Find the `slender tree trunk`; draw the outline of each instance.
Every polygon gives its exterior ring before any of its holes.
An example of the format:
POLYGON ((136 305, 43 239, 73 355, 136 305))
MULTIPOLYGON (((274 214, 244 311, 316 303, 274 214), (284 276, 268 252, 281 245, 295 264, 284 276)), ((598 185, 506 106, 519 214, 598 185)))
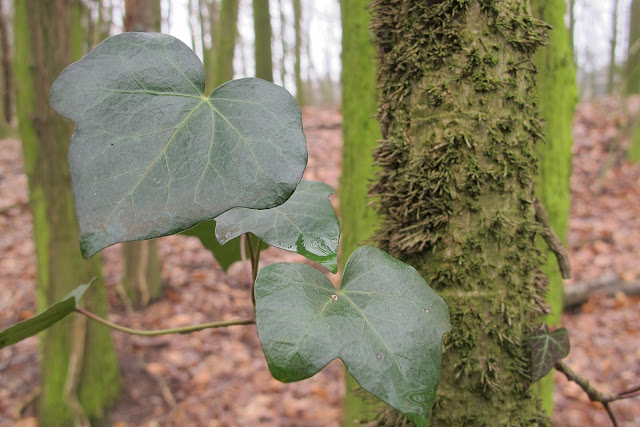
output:
MULTIPOLYGON (((123 273, 123 286, 130 300, 137 306, 147 306, 149 301, 159 296, 161 292, 161 266, 158 254, 157 244, 155 240, 142 240, 144 241, 127 242, 123 244, 123 258, 124 262, 123 273)), ((126 11, 124 21, 126 31, 160 31, 161 20, 160 5, 160 0, 125 0, 125 7, 126 11)))
MULTIPOLYGON (((640 94, 640 0, 633 0, 631 4, 630 11, 629 40, 627 59, 626 82, 626 94, 640 94)), ((627 158, 632 162, 640 162, 640 114, 636 119, 635 125, 631 136, 631 140, 627 158)))
POLYGON ((2 90, 3 88, 1 109, 2 117, 5 123, 4 125, 8 126, 12 123, 13 117, 13 103, 12 99, 13 89, 13 77, 11 61, 11 49, 9 39, 9 31, 4 10, 4 2, 0 0, 0 48, 1 54, 2 80, 2 90))
POLYGON ((619 0, 614 0, 613 4, 612 21, 612 32, 610 42, 610 59, 608 71, 607 86, 607 93, 612 95, 615 89, 616 69, 616 58, 615 53, 617 46, 618 18, 618 12, 619 0))
POLYGON ((254 33, 255 35, 255 76, 268 81, 273 81, 271 40, 272 32, 270 20, 269 0, 253 0, 254 33))
MULTIPOLYGON (((79 234, 66 158, 68 146, 73 130, 72 124, 55 113, 48 105, 49 88, 62 69, 73 61, 72 44, 82 44, 83 40, 72 40, 70 28, 81 23, 72 21, 74 3, 67 0, 16 0, 15 5, 15 68, 18 118, 29 185, 30 205, 32 211, 38 273, 37 282, 38 305, 41 309, 61 299, 79 284, 88 282, 92 277, 98 278, 83 299, 83 305, 98 315, 106 316, 107 310, 99 256, 87 262, 81 258, 78 245, 79 234)), ((117 361, 109 330, 97 324, 88 324, 72 333, 72 324, 83 325, 73 315, 41 334, 41 392, 39 400, 39 426, 69 426, 86 417, 98 420, 104 418, 104 408, 113 402, 118 395, 120 385, 117 361), (79 362, 71 367, 80 371, 78 376, 67 376, 71 355, 79 362), (84 347, 84 352, 71 352, 72 345, 77 349, 84 347), (76 407, 78 397, 82 408, 76 407)))
POLYGON ((573 55, 574 63, 576 62, 575 59, 575 0, 569 0, 568 10, 569 14, 569 21, 568 30, 570 43, 570 47, 573 55))
POLYGON ((534 76, 531 55, 544 39, 544 27, 530 16, 528 1, 443 0, 426 4, 421 0, 375 0, 372 4, 374 15, 372 27, 378 49, 381 96, 378 117, 381 123, 382 141, 373 156, 381 171, 371 194, 378 198, 378 210, 385 217, 376 236, 380 246, 415 267, 448 304, 453 330, 444 337, 441 379, 432 418, 434 426, 496 425, 533 426, 548 422, 530 383, 528 338, 549 311, 544 299, 546 279, 540 271, 543 259, 533 240, 541 229, 534 215, 534 181, 537 176, 535 142, 541 138, 541 123, 533 100, 534 76))
POLYGON ((278 4, 280 23, 280 33, 281 51, 282 55, 280 63, 280 79, 282 83, 282 86, 286 88, 285 82, 286 78, 286 69, 287 47, 287 43, 286 38, 285 29, 287 25, 287 20, 284 11, 283 7, 282 0, 278 0, 278 4))
MULTIPOLYGON (((541 48, 533 58, 538 71, 536 82, 538 103, 545 123, 545 142, 537 145, 539 171, 536 188, 537 196, 546 208, 550 226, 566 245, 570 200, 569 183, 571 168, 572 123, 577 97, 574 62, 572 56, 571 43, 564 19, 566 5, 565 0, 533 0, 532 5, 533 15, 551 25, 548 45, 541 48)), ((546 320, 549 325, 559 325, 563 307, 562 299, 564 284, 554 254, 545 249, 545 244, 541 239, 539 246, 548 256, 543 270, 549 279, 547 299, 552 311, 546 320)), ((540 395, 544 408, 550 417, 553 409, 553 372, 540 381, 540 395)))
MULTIPOLYGON (((301 106, 305 104, 304 93, 304 87, 301 74, 301 31, 302 11, 301 0, 293 0, 294 20, 294 30, 295 36, 294 49, 295 53, 294 68, 294 74, 296 89, 296 97, 298 102, 301 106)), ((344 17, 343 22, 344 24, 344 17)))
POLYGON ((222 0, 216 33, 216 50, 215 54, 216 60, 216 66, 214 72, 214 82, 212 89, 232 79, 234 74, 234 70, 233 66, 237 32, 237 24, 239 8, 239 0, 222 0))
MULTIPOLYGON (((372 237, 380 220, 375 211, 368 203, 368 188, 373 176, 373 158, 371 154, 381 136, 378 123, 374 117, 377 110, 376 67, 376 52, 369 29, 371 18, 367 5, 369 0, 342 0, 340 4, 343 35, 342 42, 342 100, 343 122, 343 163, 339 189, 341 220, 341 268, 354 250, 372 237)), ((349 373, 345 370, 344 426, 358 426, 357 420, 368 419, 375 415, 380 405, 374 397, 365 393, 349 373)), ((299 61, 299 37, 296 41, 296 61, 299 61)), ((296 78, 300 78, 299 67, 296 71, 296 78)))

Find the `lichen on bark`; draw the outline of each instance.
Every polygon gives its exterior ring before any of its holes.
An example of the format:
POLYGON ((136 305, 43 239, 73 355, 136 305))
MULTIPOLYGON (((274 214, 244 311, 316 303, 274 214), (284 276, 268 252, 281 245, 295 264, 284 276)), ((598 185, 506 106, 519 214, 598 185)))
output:
POLYGON ((541 122, 532 97, 535 73, 530 56, 544 42, 547 26, 531 17, 526 0, 449 0, 413 1, 373 0, 372 28, 378 49, 381 96, 378 114, 384 138, 373 155, 380 172, 371 192, 384 219, 376 237, 381 248, 414 266, 449 305, 453 331, 445 337, 440 385, 432 419, 434 425, 535 425, 548 423, 530 384, 527 336, 549 310, 544 300, 546 279, 540 271, 544 258, 533 242, 541 230, 534 213, 534 182, 537 172, 535 142, 541 138, 541 122))

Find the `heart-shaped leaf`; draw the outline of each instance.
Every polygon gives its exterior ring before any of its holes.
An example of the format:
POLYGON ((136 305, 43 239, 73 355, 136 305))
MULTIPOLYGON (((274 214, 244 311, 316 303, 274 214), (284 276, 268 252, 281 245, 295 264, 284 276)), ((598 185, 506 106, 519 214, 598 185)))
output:
POLYGON ((300 254, 324 266, 334 273, 337 271, 337 253, 340 234, 339 222, 328 197, 335 192, 329 185, 319 182, 302 180, 293 194, 284 204, 270 209, 260 210, 241 208, 232 209, 217 217, 216 236, 222 244, 244 233, 251 232, 270 245, 300 254))
POLYGON ((6 329, 0 333, 0 349, 14 344, 38 333, 48 328, 62 319, 74 311, 84 292, 88 289, 91 283, 80 285, 70 293, 62 300, 54 304, 35 316, 18 323, 6 329))
POLYGON ((315 374, 335 358, 339 358, 362 387, 405 414, 415 423, 423 424, 429 417, 439 379, 442 335, 450 330, 449 315, 445 302, 429 287, 416 270, 376 248, 367 246, 356 249, 346 264, 341 289, 337 290, 322 273, 306 265, 281 263, 270 265, 261 269, 255 282, 256 320, 258 332, 269 368, 275 378, 284 382, 302 380, 315 374))
POLYGON ((236 207, 264 209, 279 205, 287 200, 300 180, 307 161, 306 141, 302 129, 300 110, 293 97, 283 88, 259 79, 249 78, 229 82, 219 87, 208 97, 203 94, 205 78, 201 61, 187 46, 173 36, 151 33, 123 33, 107 39, 81 60, 67 67, 58 78, 51 89, 50 104, 61 114, 76 122, 77 128, 71 143, 69 158, 76 205, 81 231, 81 251, 87 258, 105 247, 120 241, 137 240, 173 234, 236 207))
POLYGON ((531 365, 532 381, 536 381, 548 374, 558 361, 564 358, 569 354, 570 348, 570 344, 567 330, 564 328, 557 329, 551 333, 549 333, 548 327, 545 323, 542 328, 535 333, 530 339, 531 351, 531 365))

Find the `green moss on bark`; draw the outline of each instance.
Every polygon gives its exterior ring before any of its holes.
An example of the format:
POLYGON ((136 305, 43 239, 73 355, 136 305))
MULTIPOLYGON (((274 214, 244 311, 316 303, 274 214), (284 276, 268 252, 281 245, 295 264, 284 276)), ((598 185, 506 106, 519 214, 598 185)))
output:
POLYGON ((383 249, 415 266, 449 306, 453 331, 445 337, 441 380, 433 415, 433 425, 519 425, 536 425, 548 422, 530 386, 528 336, 549 310, 544 299, 546 279, 540 270, 544 258, 533 242, 540 229, 533 210, 534 184, 537 171, 534 143, 541 138, 541 122, 533 101, 534 71, 530 56, 544 40, 546 26, 531 17, 525 0, 473 0, 411 1, 375 0, 373 26, 380 59, 379 80, 382 90, 378 115, 384 137, 374 156, 381 171, 372 192, 379 197, 378 211, 385 216, 377 239, 383 249))
MULTIPOLYGON (((357 247, 371 238, 380 220, 375 211, 369 204, 368 189, 373 177, 373 158, 371 154, 381 136, 378 123, 374 118, 377 108, 376 71, 376 52, 368 27, 372 18, 367 7, 368 0, 342 0, 341 5, 341 15, 343 32, 342 47, 342 73, 343 147, 343 160, 339 191, 341 224, 341 270, 348 258, 357 247)), ((346 393, 344 403, 344 426, 356 425, 354 421, 375 415, 380 405, 376 399, 359 389, 357 382, 346 371, 346 393)))
MULTIPOLYGON (((548 45, 541 48, 533 58, 538 72, 536 80, 538 104, 544 120, 545 141, 537 146, 539 170, 536 188, 536 195, 545 207, 548 217, 550 226, 565 245, 566 243, 570 202, 569 183, 571 168, 572 123, 577 97, 574 62, 568 33, 564 21, 566 7, 565 0, 536 0, 532 2, 532 13, 551 26, 548 45)), ((545 243, 540 238, 538 244, 547 257, 543 270, 549 279, 547 299, 552 312, 545 320, 550 325, 559 325, 563 304, 563 281, 554 255, 547 248, 545 243)), ((545 410, 551 415, 553 408, 553 372, 539 382, 539 393, 545 410)))
POLYGON ((255 42, 255 76, 262 79, 272 82, 273 80, 271 40, 272 34, 270 19, 269 0, 253 0, 253 14, 255 42))
MULTIPOLYGON (((72 59, 72 49, 69 33, 73 23, 69 4, 51 0, 26 0, 16 2, 15 26, 15 68, 19 125, 29 186, 30 204, 32 210, 38 272, 37 291, 39 308, 43 308, 61 299, 79 284, 88 282, 92 277, 97 277, 94 290, 84 296, 84 304, 103 316, 106 312, 100 258, 86 262, 81 258, 78 246, 78 231, 66 158, 68 146, 73 129, 72 124, 56 114, 47 104, 50 85, 59 73, 72 59)), ((68 426, 73 424, 73 418, 65 403, 63 390, 68 366, 71 337, 71 317, 59 323, 41 335, 41 390, 39 402, 39 426, 68 426)), ((86 413, 92 420, 104 417, 104 408, 114 401, 119 391, 119 374, 117 362, 109 331, 97 324, 88 325, 86 336, 88 344, 84 354, 84 365, 78 390, 86 413)))

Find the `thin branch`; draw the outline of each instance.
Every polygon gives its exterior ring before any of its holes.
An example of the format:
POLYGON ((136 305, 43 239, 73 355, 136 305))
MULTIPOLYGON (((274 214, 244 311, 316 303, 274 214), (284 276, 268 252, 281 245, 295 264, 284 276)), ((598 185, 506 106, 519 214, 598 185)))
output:
POLYGON ((579 385, 588 396, 591 401, 601 402, 610 417, 614 427, 618 426, 615 416, 610 407, 609 403, 619 400, 631 398, 640 395, 640 385, 628 389, 618 393, 605 393, 598 390, 594 387, 584 378, 575 373, 569 366, 562 361, 558 361, 555 365, 556 370, 563 373, 567 378, 569 380, 574 382, 579 385))
POLYGON ((550 227, 545 209, 537 198, 534 201, 535 213, 537 221, 543 226, 544 232, 542 235, 550 250, 554 253, 563 279, 567 279, 571 278, 571 268, 569 258, 567 253, 564 249, 560 240, 553 230, 550 227))
POLYGON ((108 327, 131 335, 148 336, 155 336, 171 334, 182 334, 207 329, 239 325, 248 325, 255 324, 255 319, 239 319, 227 321, 214 322, 175 328, 156 330, 140 330, 128 328, 114 323, 100 317, 88 311, 81 307, 76 307, 74 310, 108 327))

